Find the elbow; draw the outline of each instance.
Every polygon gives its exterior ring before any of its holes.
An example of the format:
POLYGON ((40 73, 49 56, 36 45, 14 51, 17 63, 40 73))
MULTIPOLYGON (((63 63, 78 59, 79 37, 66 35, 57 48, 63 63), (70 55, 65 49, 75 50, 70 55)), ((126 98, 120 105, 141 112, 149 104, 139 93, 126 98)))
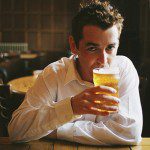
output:
POLYGON ((135 124, 134 128, 132 129, 131 127, 131 133, 134 140, 134 144, 132 145, 138 145, 142 140, 142 135, 141 137, 142 133, 142 126, 143 126, 141 122, 143 121, 139 122, 137 121, 135 124))
MULTIPOLYGON (((115 141, 113 144, 130 145, 137 145, 141 142, 142 138, 141 136, 142 130, 142 123, 141 121, 137 121, 134 119, 127 118, 126 121, 124 118, 124 123, 120 124, 122 123, 119 124, 115 122, 111 122, 111 124, 109 124, 109 128, 111 128, 111 132, 113 132, 113 136, 114 136, 116 140, 115 141)), ((108 124, 107 125, 108 127, 108 124)))
POLYGON ((18 137, 18 133, 14 130, 16 129, 12 127, 13 126, 9 124, 8 127, 8 132, 10 141, 14 143, 18 143, 20 141, 22 140, 18 137))
POLYGON ((137 118, 135 119, 131 118, 133 119, 130 118, 125 128, 126 133, 124 134, 126 139, 127 139, 127 145, 138 145, 142 140, 142 136, 141 138, 142 132, 143 123, 142 118, 139 117, 137 120, 137 118))
POLYGON ((11 121, 8 125, 8 130, 9 138, 11 142, 16 143, 27 142, 23 139, 24 135, 23 137, 22 132, 20 132, 20 130, 13 124, 11 124, 11 121))
POLYGON ((128 137, 127 135, 126 138, 127 143, 125 144, 130 145, 138 145, 142 140, 141 134, 142 132, 142 127, 140 127, 140 126, 136 124, 130 128, 128 133, 128 137))
POLYGON ((132 130, 131 133, 131 139, 133 139, 133 144, 132 141, 130 145, 138 145, 142 140, 141 134, 142 130, 139 130, 138 126, 137 128, 134 129, 136 130, 132 130))
POLYGON ((140 145, 138 144, 142 141, 142 137, 140 136, 135 136, 134 138, 130 139, 129 140, 126 145, 130 145, 134 146, 135 145, 140 145))
POLYGON ((134 143, 131 145, 140 145, 138 144, 142 141, 142 137, 137 137, 139 138, 135 138, 134 143))

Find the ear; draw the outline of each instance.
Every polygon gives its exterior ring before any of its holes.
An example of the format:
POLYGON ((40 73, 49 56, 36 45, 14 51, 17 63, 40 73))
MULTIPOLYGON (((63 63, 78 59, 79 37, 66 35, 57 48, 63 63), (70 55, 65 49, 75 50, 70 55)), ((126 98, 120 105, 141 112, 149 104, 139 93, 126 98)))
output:
POLYGON ((69 36, 69 41, 70 49, 73 54, 77 55, 77 49, 73 36, 69 36))

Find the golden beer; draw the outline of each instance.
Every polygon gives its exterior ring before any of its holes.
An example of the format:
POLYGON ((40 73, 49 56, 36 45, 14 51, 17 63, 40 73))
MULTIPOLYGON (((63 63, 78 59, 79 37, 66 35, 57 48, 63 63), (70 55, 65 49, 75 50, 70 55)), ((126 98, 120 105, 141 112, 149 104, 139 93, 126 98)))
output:
MULTIPOLYGON (((117 97, 119 97, 118 89, 119 75, 119 69, 117 68, 97 68, 93 70, 93 81, 95 86, 99 86, 102 85, 112 87, 117 90, 117 92, 113 94, 111 93, 112 94, 105 92, 97 92, 97 94, 101 94, 110 95, 117 97)), ((97 110, 101 112, 107 112, 112 113, 115 111, 108 111, 100 109, 97 110)), ((96 100, 95 103, 100 104, 106 105, 104 104, 106 103, 99 101, 101 100, 96 100)), ((112 104, 112 106, 116 105, 117 107, 117 104, 112 103, 108 104, 111 106, 112 104)))
MULTIPOLYGON (((95 86, 99 86, 102 85, 112 87, 117 90, 117 92, 113 94, 110 94, 111 95, 114 96, 119 97, 118 90, 119 75, 119 71, 118 68, 114 67, 116 68, 97 68, 93 70, 93 81, 95 86)), ((101 91, 101 94, 103 94, 109 95, 108 93, 103 92, 103 93, 101 91)))

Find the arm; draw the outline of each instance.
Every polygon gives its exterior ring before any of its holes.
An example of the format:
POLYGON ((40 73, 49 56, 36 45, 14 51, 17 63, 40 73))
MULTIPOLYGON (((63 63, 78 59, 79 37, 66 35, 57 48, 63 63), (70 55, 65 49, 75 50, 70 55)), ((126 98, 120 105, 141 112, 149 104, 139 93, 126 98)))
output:
POLYGON ((8 127, 9 136, 12 141, 17 142, 35 140, 43 137, 46 136, 56 129, 60 126, 76 118, 75 114, 74 116, 73 114, 70 101, 70 97, 67 98, 57 103, 53 102, 56 100, 57 84, 56 77, 53 75, 51 75, 50 85, 51 83, 51 89, 48 89, 46 84, 45 81, 46 77, 43 78, 44 75, 40 75, 35 84, 27 93, 25 99, 19 108, 14 112, 11 120, 8 127))
POLYGON ((128 62, 124 69, 121 72, 121 81, 119 87, 120 99, 119 110, 118 114, 113 114, 105 117, 99 116, 97 116, 96 121, 97 122, 85 121, 77 121, 74 123, 68 123, 58 128, 57 133, 57 137, 63 139, 74 141, 81 143, 88 144, 106 145, 113 144, 134 145, 141 141, 142 123, 143 123, 142 116, 142 111, 140 102, 138 86, 139 86, 139 81, 137 73, 132 63, 128 59, 128 62), (65 134, 69 132, 70 134, 65 134))
MULTIPOLYGON (((61 126, 69 122, 75 121, 76 119, 81 118, 79 114, 74 115, 73 112, 70 99, 72 98, 70 97, 55 103, 55 96, 54 91, 56 91, 55 86, 51 86, 54 87, 50 90, 48 90, 45 83, 42 74, 38 79, 34 86, 27 93, 25 99, 19 108, 14 112, 11 120, 8 126, 9 135, 12 142, 25 142, 33 140, 39 139, 46 136, 48 137, 50 133, 56 133, 52 131, 54 131, 60 127, 61 126), (51 91, 54 90, 53 92, 51 91)), ((51 80, 51 85, 53 85, 53 81, 56 84, 55 78, 51 80)))

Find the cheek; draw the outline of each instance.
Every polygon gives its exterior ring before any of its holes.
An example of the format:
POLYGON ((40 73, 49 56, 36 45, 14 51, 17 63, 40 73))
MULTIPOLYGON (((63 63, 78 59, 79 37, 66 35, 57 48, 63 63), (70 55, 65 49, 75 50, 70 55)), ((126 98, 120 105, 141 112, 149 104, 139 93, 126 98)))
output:
POLYGON ((87 55, 84 59, 86 59, 86 62, 89 67, 90 67, 96 62, 96 58, 95 55, 89 54, 91 55, 87 55))
POLYGON ((87 65, 89 66, 87 66, 89 70, 90 75, 93 71, 93 69, 97 67, 97 55, 95 55, 91 54, 88 58, 87 61, 87 65))
POLYGON ((80 62, 82 63, 82 67, 83 65, 85 69, 86 67, 86 71, 87 69, 89 73, 92 71, 90 70, 93 70, 93 66, 94 67, 96 62, 96 58, 95 55, 91 54, 86 54, 85 52, 84 55, 80 55, 80 62), (90 71, 90 72, 89 72, 89 71, 90 71))

